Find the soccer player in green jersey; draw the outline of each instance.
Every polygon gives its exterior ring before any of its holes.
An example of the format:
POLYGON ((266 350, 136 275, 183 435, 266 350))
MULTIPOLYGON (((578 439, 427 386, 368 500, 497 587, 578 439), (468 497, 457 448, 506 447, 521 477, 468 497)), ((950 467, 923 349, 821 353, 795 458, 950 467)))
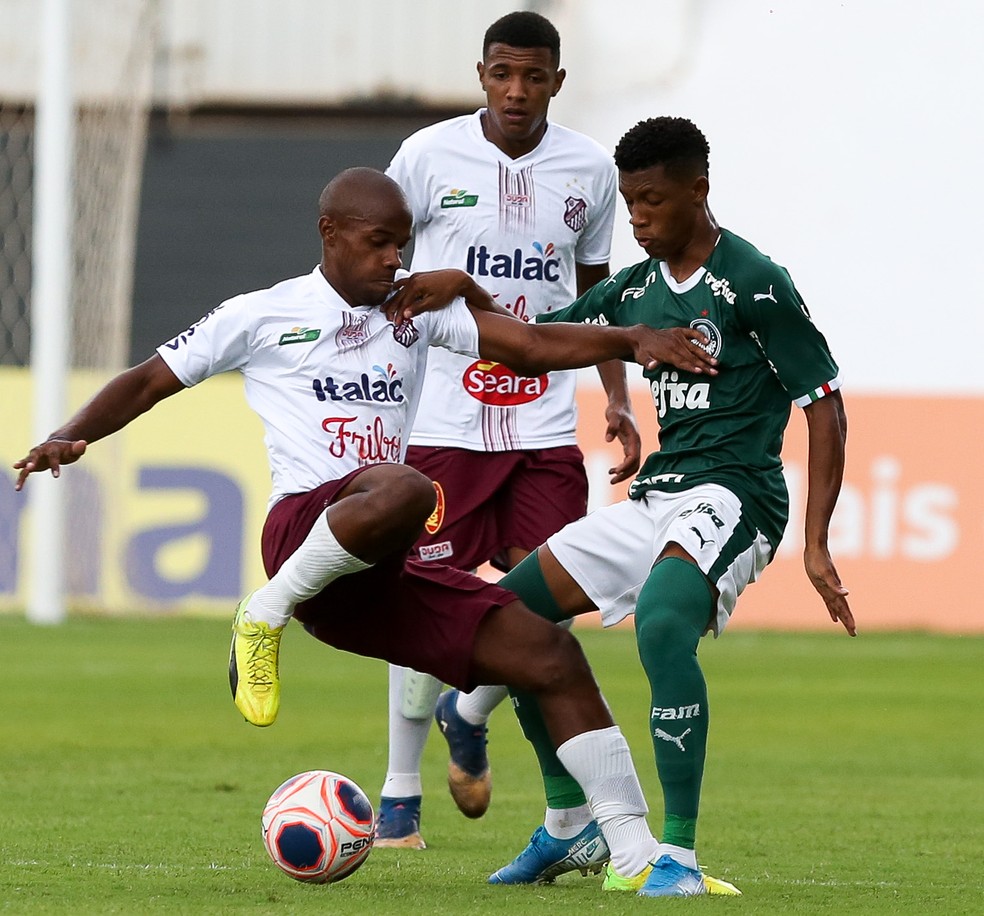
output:
MULTIPOLYGON (((652 896, 688 896, 716 891, 696 863, 695 839, 708 726, 707 690, 696 652, 701 636, 723 631, 745 586, 756 580, 775 554, 789 516, 780 452, 791 403, 805 409, 809 448, 804 560, 807 573, 832 618, 855 636, 855 623, 827 545, 829 523, 842 482, 846 429, 838 368, 787 272, 737 235, 719 227, 708 206, 708 143, 689 119, 662 117, 641 122, 626 133, 615 150, 620 192, 628 207, 634 236, 649 258, 615 274, 567 307, 536 320, 695 329, 716 361, 717 372, 696 374, 659 364, 645 368, 660 426, 660 447, 647 458, 625 501, 597 511, 561 530, 500 581, 534 610, 555 622, 598 609, 606 626, 634 613, 639 655, 651 686, 650 731, 664 799, 663 841, 651 865, 636 875, 619 875, 609 867, 604 887, 652 896)), ((531 698, 519 694, 515 699, 524 731, 535 747, 543 774, 549 813, 583 810, 585 796, 559 763, 531 698)), ((411 278, 400 302, 424 304, 440 283, 473 301, 487 298, 466 275, 429 279, 411 278)), ((511 870, 531 871, 549 839, 541 826, 521 854, 489 879, 507 884, 511 870)))

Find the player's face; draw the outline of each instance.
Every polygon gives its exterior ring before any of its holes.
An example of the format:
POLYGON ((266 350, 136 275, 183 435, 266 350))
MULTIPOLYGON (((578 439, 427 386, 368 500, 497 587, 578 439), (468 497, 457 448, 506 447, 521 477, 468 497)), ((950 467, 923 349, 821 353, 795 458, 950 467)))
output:
POLYGON ((702 222, 708 188, 707 178, 703 176, 691 179, 677 178, 668 175, 663 166, 659 165, 635 172, 619 174, 619 190, 628 207, 633 234, 639 244, 652 259, 671 260, 683 253, 694 239, 702 222))
POLYGON ((391 292, 396 270, 402 266, 402 250, 409 240, 412 226, 411 215, 404 204, 395 201, 374 206, 370 204, 363 207, 361 213, 334 218, 323 216, 318 221, 323 243, 323 271, 340 295, 351 305, 377 305, 382 303, 391 292))
POLYGON ((548 48, 521 48, 499 43, 492 43, 478 69, 481 85, 486 94, 487 112, 484 121, 485 132, 488 139, 509 155, 516 157, 534 149, 543 136, 550 100, 560 90, 566 71, 557 68, 548 48))

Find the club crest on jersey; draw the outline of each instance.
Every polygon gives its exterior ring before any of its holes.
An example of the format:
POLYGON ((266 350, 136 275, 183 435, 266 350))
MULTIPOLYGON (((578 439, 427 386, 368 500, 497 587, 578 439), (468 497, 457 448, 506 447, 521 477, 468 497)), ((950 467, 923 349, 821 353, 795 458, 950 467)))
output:
POLYGON ((462 382, 467 393, 484 404, 495 406, 515 406, 532 402, 541 397, 547 389, 549 382, 548 376, 544 374, 538 377, 526 377, 518 376, 506 366, 495 362, 479 360, 470 365, 465 371, 462 382))
POLYGON ((468 194, 466 190, 460 189, 452 189, 450 193, 442 197, 440 205, 442 209, 468 207, 476 207, 478 200, 478 195, 474 194, 468 194))
POLYGON ((585 226, 587 215, 587 202, 582 198, 568 197, 565 202, 564 222, 573 232, 580 232, 585 226))
POLYGON ((711 357, 717 358, 721 351, 723 343, 722 337, 719 331, 713 323, 706 318, 702 317, 690 322, 689 326, 703 333, 708 339, 708 343, 700 345, 711 357))
POLYGON ((393 335, 395 340, 401 345, 406 348, 411 347, 419 338, 419 333, 414 326, 412 320, 406 319, 398 328, 394 323, 393 330, 393 335))
POLYGON ((361 315, 348 312, 342 312, 342 325, 335 335, 335 342, 340 352, 353 349, 363 345, 370 338, 368 326, 371 313, 367 312, 361 315))
POLYGON ((356 380, 339 380, 332 376, 312 379, 312 387, 319 401, 365 402, 384 403, 401 403, 405 400, 402 390, 403 381, 397 377, 396 369, 391 363, 384 368, 378 365, 371 367, 376 374, 376 378, 371 378, 368 373, 362 373, 356 380))
POLYGON ((559 270, 560 262, 555 256, 555 248, 553 243, 542 244, 534 240, 531 245, 536 255, 524 257, 523 249, 515 248, 512 252, 502 253, 491 251, 484 245, 468 247, 465 270, 473 277, 487 277, 507 279, 557 282, 560 278, 559 270))
MULTIPOLYGON (((432 481, 435 492, 436 500, 434 510, 425 522, 425 529, 428 534, 433 535, 441 528, 444 520, 446 503, 443 489, 440 483, 436 481, 432 481)), ((423 552, 424 548, 421 548, 421 558, 424 559, 423 552)), ((436 559, 436 557, 430 557, 427 559, 436 559)))

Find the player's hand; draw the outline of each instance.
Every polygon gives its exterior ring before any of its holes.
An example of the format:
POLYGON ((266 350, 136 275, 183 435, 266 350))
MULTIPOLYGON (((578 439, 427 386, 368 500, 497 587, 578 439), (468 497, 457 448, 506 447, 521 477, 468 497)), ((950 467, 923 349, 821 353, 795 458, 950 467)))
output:
POLYGON ((32 473, 50 470, 53 477, 60 477, 60 466, 74 463, 84 454, 87 446, 86 440, 59 439, 48 440, 33 448, 26 457, 14 463, 13 468, 20 471, 15 484, 15 490, 21 490, 28 476, 32 473))
POLYGON ((651 370, 663 363, 685 371, 700 374, 717 375, 717 361, 704 348, 710 341, 702 332, 694 328, 682 328, 658 329, 636 324, 629 329, 633 333, 634 359, 646 368, 651 370))
POLYGON ((609 469, 610 483, 614 485, 627 479, 637 472, 640 465, 641 451, 641 439, 635 419, 630 407, 625 404, 609 404, 606 409, 607 428, 605 438, 605 442, 612 442, 617 438, 622 444, 624 459, 621 463, 609 469))
POLYGON ((838 574, 827 550, 820 548, 807 548, 804 553, 804 563, 811 582, 824 601, 832 621, 841 623, 851 636, 856 636, 856 625, 847 601, 848 589, 842 585, 838 574))
POLYGON ((472 281, 467 273, 454 269, 447 269, 415 273, 394 282, 394 294, 383 304, 382 308, 387 318, 398 328, 406 321, 424 312, 438 309, 447 305, 454 299, 463 295, 465 290, 472 281))

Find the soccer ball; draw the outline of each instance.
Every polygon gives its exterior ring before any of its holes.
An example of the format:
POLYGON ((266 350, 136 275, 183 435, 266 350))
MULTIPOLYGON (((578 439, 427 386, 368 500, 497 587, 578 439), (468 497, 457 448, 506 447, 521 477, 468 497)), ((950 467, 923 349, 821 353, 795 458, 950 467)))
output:
POLYGON ((375 834, 374 812, 366 795, 356 783, 344 776, 330 771, 317 770, 302 773, 287 780, 270 796, 262 815, 262 833, 264 844, 274 863, 289 876, 302 882, 329 883, 342 880, 360 867, 371 851, 375 834))

